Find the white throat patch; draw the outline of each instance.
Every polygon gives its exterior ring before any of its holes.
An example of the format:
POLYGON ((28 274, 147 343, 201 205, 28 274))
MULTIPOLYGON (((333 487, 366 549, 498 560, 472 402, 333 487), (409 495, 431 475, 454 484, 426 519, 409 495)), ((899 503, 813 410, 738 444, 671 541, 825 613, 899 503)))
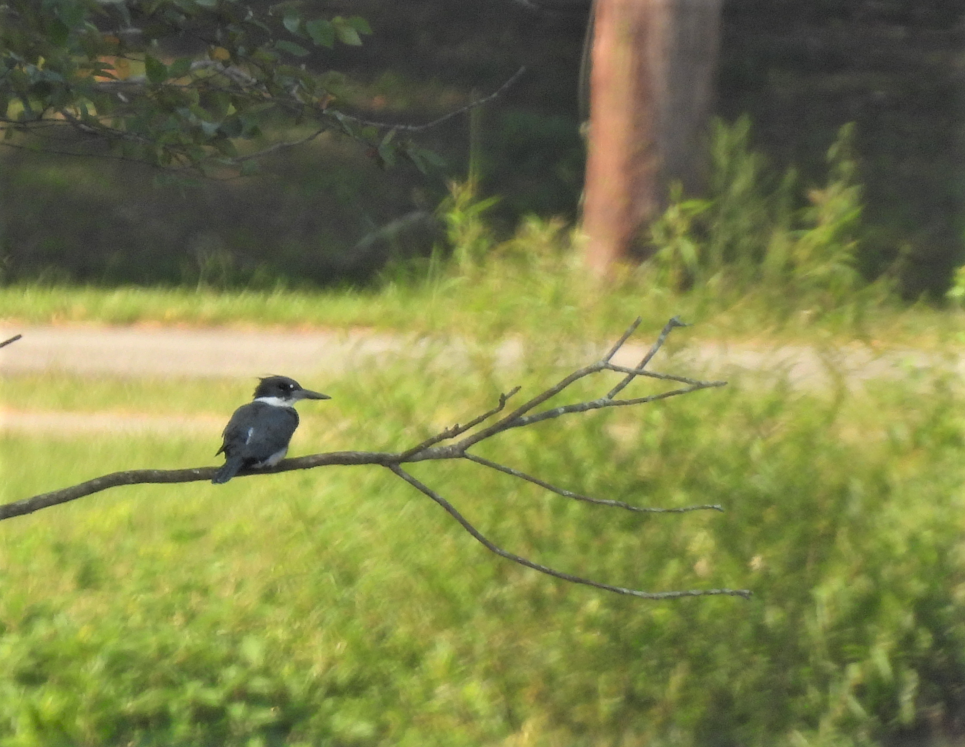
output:
POLYGON ((255 399, 254 401, 277 407, 293 408, 297 400, 292 398, 283 398, 272 396, 267 397, 260 397, 255 399))

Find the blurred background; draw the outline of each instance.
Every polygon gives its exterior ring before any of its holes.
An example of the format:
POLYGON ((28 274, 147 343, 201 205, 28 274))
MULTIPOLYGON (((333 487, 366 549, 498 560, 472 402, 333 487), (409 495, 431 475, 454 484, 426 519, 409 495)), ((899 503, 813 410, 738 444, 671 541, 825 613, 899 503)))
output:
MULTIPOLYGON (((493 101, 415 136, 443 159, 423 173, 407 160, 382 170, 378 148, 334 132, 264 158, 259 174, 219 181, 124 162, 0 147, 0 339, 24 334, 0 353, 0 502, 8 503, 125 469, 213 467, 223 425, 264 374, 288 374, 333 400, 304 404, 291 455, 341 450, 400 451, 488 409, 517 384, 528 398, 603 354, 638 314, 643 320, 628 344, 639 361, 672 315, 694 324, 672 332, 651 369, 729 382, 725 387, 518 428, 479 447, 479 454, 581 494, 659 508, 719 504, 724 510, 648 516, 574 501, 468 461, 411 465, 412 473, 448 499, 500 547, 566 572, 643 590, 750 589, 753 598, 709 597, 654 603, 554 580, 490 554, 435 504, 382 468, 327 468, 209 483, 126 486, 0 523, 0 745, 548 747, 961 747, 965 744, 965 394, 965 7, 960 0, 725 0, 712 120, 700 140, 707 171, 699 190, 668 189, 638 239, 647 260, 618 268, 605 282, 587 276, 579 219, 587 160, 580 84, 590 0, 318 0, 279 7, 368 19, 364 43, 305 52, 307 69, 323 71, 343 110, 362 119, 419 124, 495 92, 524 65, 527 72, 493 101)), ((599 398, 619 379, 604 373, 580 383, 546 406, 599 398)), ((74 0, 8 1, 0 12, 53 16, 74 0)), ((309 125, 277 119, 265 123, 267 136, 297 140, 309 125)), ((664 393, 673 383, 636 380, 625 396, 664 393)), ((192 9, 238 5, 210 0, 175 0, 192 9)))
MULTIPOLYGON (((419 216, 434 211, 447 194, 447 179, 466 180, 471 158, 479 195, 502 198, 489 217, 504 237, 527 215, 575 220, 583 186, 585 147, 580 131, 580 71, 590 0, 492 0, 471 4, 447 0, 410 0, 402 11, 394 2, 313 2, 313 10, 363 15, 375 32, 361 48, 339 45, 304 58, 312 68, 344 73, 339 103, 355 113, 386 122, 423 123, 495 90, 523 65, 528 73, 491 105, 419 134, 418 141, 443 156, 446 164, 426 177, 410 165, 382 172, 358 145, 334 135, 266 160, 263 175, 229 182, 153 188, 156 172, 141 166, 86 159, 47 159, 36 153, 4 150, 0 157, 0 246, 4 281, 45 279, 95 283, 190 284, 205 274, 237 286, 288 284, 317 286, 372 282, 393 254, 428 254, 438 236, 419 216), (414 217, 392 247, 372 237, 406 216, 414 217)), ((715 114, 730 124, 749 116, 750 134, 746 147, 764 154, 774 175, 797 168, 805 186, 819 184, 825 172, 825 155, 843 124, 852 123, 865 209, 858 264, 867 279, 893 272, 904 296, 943 295, 963 257, 963 115, 962 11, 952 0, 770 0, 728 0, 724 10, 715 114)))

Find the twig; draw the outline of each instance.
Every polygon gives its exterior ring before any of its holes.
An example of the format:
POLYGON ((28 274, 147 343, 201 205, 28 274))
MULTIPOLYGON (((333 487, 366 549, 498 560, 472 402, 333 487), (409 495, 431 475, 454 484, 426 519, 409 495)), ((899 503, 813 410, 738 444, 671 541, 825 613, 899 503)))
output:
POLYGON ((540 479, 509 467, 473 454, 468 453, 463 456, 468 460, 534 484, 556 494, 579 501, 600 505, 622 508, 629 511, 644 513, 685 513, 702 510, 714 510, 723 512, 723 508, 718 504, 711 505, 707 504, 676 508, 664 508, 640 507, 619 501, 594 498, 560 488, 540 479))
POLYGON ((497 98, 517 81, 526 71, 526 66, 521 67, 495 91, 487 96, 472 101, 468 104, 455 110, 449 112, 429 122, 417 125, 370 120, 358 117, 341 112, 339 116, 345 119, 364 126, 374 126, 379 128, 396 130, 404 132, 421 132, 432 128, 459 115, 486 104, 497 98))
POLYGON ((718 589, 659 592, 648 592, 605 584, 557 570, 534 562, 498 547, 484 536, 447 501, 443 497, 396 465, 391 465, 388 469, 444 508, 468 533, 493 553, 521 565, 551 576, 573 583, 585 585, 623 595, 628 595, 650 600, 663 600, 687 597, 719 595, 740 596, 748 599, 751 592, 744 590, 718 589))
POLYGON ((23 338, 21 334, 17 334, 17 335, 2 342, 0 342, 0 348, 4 347, 23 338))
POLYGON ((631 324, 615 344, 609 350, 602 360, 604 362, 609 363, 615 355, 632 335, 636 330, 642 321, 642 317, 638 316, 631 324))
MULTIPOLYGON (((606 369, 616 372, 630 374, 643 377, 677 382, 696 386, 703 383, 707 383, 686 377, 670 374, 664 374, 637 368, 632 368, 611 364, 607 364, 606 369)), ((721 382, 711 382, 720 384, 721 382)))
MULTIPOLYGON (((675 327, 686 326, 674 317, 666 326, 638 367, 629 369, 609 362, 638 327, 640 320, 635 321, 601 360, 577 370, 484 428, 476 429, 503 411, 509 399, 519 391, 518 387, 500 396, 496 406, 462 424, 455 424, 403 452, 332 452, 285 460, 270 468, 240 472, 238 476, 263 475, 328 466, 373 465, 383 466, 441 506, 474 538, 495 554, 536 571, 568 581, 620 594, 653 600, 712 595, 750 597, 750 591, 725 589, 649 592, 605 584, 547 567, 502 549, 489 540, 439 494, 404 470, 401 465, 416 462, 463 459, 530 483, 563 497, 592 504, 651 514, 679 514, 702 510, 723 510, 720 505, 710 504, 673 508, 642 507, 619 501, 595 498, 564 489, 516 469, 469 452, 471 447, 500 433, 571 414, 606 408, 639 405, 724 385, 723 381, 702 381, 674 375, 650 372, 645 369, 675 327), (623 382, 603 397, 541 410, 537 409, 580 379, 607 371, 626 374, 623 382), (639 375, 686 384, 681 388, 636 398, 614 399, 615 395, 639 375)), ((110 474, 70 487, 0 506, 0 521, 65 503, 118 486, 140 484, 169 484, 211 480, 217 471, 214 467, 177 470, 135 470, 110 474)))
MULTIPOLYGON (((663 345, 674 328, 689 326, 685 323, 675 316, 668 321, 655 342, 651 348, 637 367, 640 371, 645 368, 663 345)), ((638 374, 634 373, 628 373, 626 377, 605 396, 611 399, 633 381, 638 374)))
POLYGON ((414 455, 424 451, 442 441, 449 440, 466 432, 503 410, 508 400, 521 390, 519 385, 507 393, 500 394, 498 405, 463 425, 456 424, 443 430, 443 431, 399 455, 399 461, 404 462, 414 455))
POLYGON ((617 400, 602 398, 596 400, 561 406, 532 415, 516 418, 504 424, 501 430, 508 430, 514 428, 527 426, 550 419, 554 419, 567 414, 580 413, 605 408, 644 404, 690 393, 703 389, 720 387, 725 386, 727 382, 721 381, 700 382, 696 385, 648 396, 626 400, 617 400))

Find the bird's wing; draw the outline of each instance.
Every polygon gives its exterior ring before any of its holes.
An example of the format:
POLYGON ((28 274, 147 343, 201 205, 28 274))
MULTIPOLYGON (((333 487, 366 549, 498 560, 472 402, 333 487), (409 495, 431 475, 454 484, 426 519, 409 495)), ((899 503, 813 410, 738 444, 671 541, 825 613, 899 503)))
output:
POLYGON ((224 437, 225 442, 224 449, 226 453, 239 455, 247 459, 263 460, 271 456, 288 443, 298 425, 299 420, 296 411, 292 408, 272 406, 259 402, 252 402, 236 411, 225 430, 224 437))
POLYGON ((248 432, 248 423, 253 422, 262 414, 261 410, 266 406, 261 403, 253 402, 237 408, 222 433, 223 443, 218 453, 224 453, 228 455, 242 455, 245 451, 250 438, 248 432))
POLYGON ((236 409, 228 423, 224 429, 222 435, 223 443, 216 455, 223 453, 228 454, 237 454, 239 450, 243 447, 245 440, 242 421, 247 419, 247 415, 253 404, 249 403, 236 409))

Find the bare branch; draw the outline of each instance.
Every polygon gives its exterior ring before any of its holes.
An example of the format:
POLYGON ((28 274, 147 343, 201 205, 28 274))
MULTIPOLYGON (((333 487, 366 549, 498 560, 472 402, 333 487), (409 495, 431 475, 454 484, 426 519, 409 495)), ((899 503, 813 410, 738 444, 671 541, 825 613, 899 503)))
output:
POLYGON ((464 106, 449 112, 429 122, 417 125, 370 120, 343 113, 339 114, 342 118, 364 126, 373 126, 386 129, 392 129, 404 132, 421 132, 432 128, 459 115, 486 104, 496 99, 515 83, 526 71, 525 66, 520 68, 495 91, 487 96, 475 100, 464 106))
POLYGON ((685 513, 702 510, 714 510, 722 512, 723 508, 718 504, 712 505, 708 504, 676 508, 659 508, 635 506, 624 502, 590 497, 557 487, 545 481, 512 468, 469 453, 463 455, 465 459, 534 484, 562 496, 583 502, 621 508, 632 512, 649 513, 685 513))
POLYGON ((506 559, 550 576, 573 583, 585 585, 619 594, 651 600, 664 600, 688 597, 726 595, 750 598, 751 594, 748 590, 717 589, 658 592, 648 592, 605 584, 557 570, 537 563, 498 547, 477 530, 451 503, 397 465, 391 465, 388 469, 444 508, 470 535, 492 552, 506 559))
MULTIPOLYGON (((579 406, 570 406, 578 409, 561 410, 554 415, 546 413, 526 419, 521 416, 552 398, 577 381, 609 367, 611 359, 622 347, 637 328, 641 320, 639 316, 611 348, 602 360, 578 370, 569 375, 552 387, 523 404, 519 408, 488 428, 460 442, 459 446, 465 449, 509 427, 518 427, 561 415, 570 412, 579 412, 606 406, 602 401, 609 399, 633 379, 630 375, 620 387, 614 389, 594 406, 584 402, 579 406)), ((643 368, 660 348, 672 329, 679 326, 688 326, 675 317, 669 321, 639 368, 643 368)))
POLYGON ((700 384, 711 383, 722 385, 726 382, 705 382, 677 375, 652 372, 644 369, 626 367, 613 364, 608 364, 605 368, 614 372, 630 374, 636 376, 677 382, 695 386, 700 384))
MULTIPOLYGON (((636 369, 645 369, 646 367, 663 345, 671 332, 674 328, 690 326, 685 323, 675 316, 668 321, 655 342, 636 369)), ((637 374, 629 374, 605 396, 609 399, 611 399, 633 381, 637 374)))
POLYGON ((400 454, 398 458, 400 462, 406 461, 411 457, 442 441, 454 438, 470 430, 504 409, 507 401, 521 390, 518 385, 508 393, 500 394, 498 405, 489 411, 478 416, 465 425, 455 424, 414 447, 400 454))
MULTIPOLYGON (((687 394, 698 390, 725 386, 727 382, 721 381, 713 382, 698 382, 693 386, 629 400, 616 400, 605 397, 595 400, 556 407, 533 415, 520 417, 510 420, 502 425, 501 431, 532 425, 539 422, 560 417, 567 414, 579 413, 614 407, 642 404, 687 394)), ((459 443, 460 447, 466 442, 459 443)))
MULTIPOLYGON (((615 366, 610 361, 641 323, 636 321, 601 360, 571 373, 555 385, 531 398, 515 410, 480 430, 472 431, 504 410, 508 400, 519 391, 519 386, 500 396, 497 405, 462 425, 456 424, 400 453, 351 451, 326 453, 285 460, 270 468, 242 471, 238 476, 263 475, 328 466, 377 465, 385 467, 444 508, 465 530, 492 552, 513 562, 560 579, 620 594, 654 600, 713 595, 750 596, 747 590, 718 589, 659 592, 646 592, 597 582, 548 567, 502 549, 491 542, 438 493, 404 470, 402 464, 427 461, 464 459, 540 487, 561 496, 582 502, 650 514, 679 514, 702 510, 723 510, 721 506, 708 504, 676 508, 641 507, 620 501, 595 498, 564 489, 516 469, 470 453, 469 448, 500 433, 570 414, 608 408, 643 404, 724 385, 723 381, 702 381, 674 375, 654 373, 644 370, 674 327, 685 326, 675 317, 667 325, 638 368, 615 366), (622 384, 603 397, 532 412, 578 380, 606 370, 626 374, 622 384), (638 376, 674 381, 687 386, 656 394, 619 400, 612 396, 638 376), (439 445, 466 434, 471 434, 456 442, 439 445)), ((113 473, 70 487, 0 506, 0 521, 24 515, 123 485, 181 483, 212 480, 218 470, 213 467, 177 470, 136 470, 113 473)), ((0 347, 16 340, 18 336, 2 343, 0 347)))
MULTIPOLYGON (((125 471, 108 474, 70 487, 35 496, 16 502, 0 505, 0 521, 29 514, 47 508, 66 503, 116 487, 141 484, 165 484, 210 481, 218 471, 217 466, 176 470, 153 470, 149 469, 125 471)), ((333 452, 324 454, 285 460, 271 469, 239 472, 239 476, 275 473, 323 466, 342 465, 382 464, 393 455, 365 452, 333 452)))
POLYGON ((464 450, 508 428, 510 423, 515 423, 521 420, 523 415, 561 392, 569 386, 579 380, 602 370, 603 366, 602 362, 582 368, 569 375, 552 387, 537 395, 509 414, 487 428, 477 432, 458 443, 458 447, 464 450))
POLYGON ((621 337, 611 348, 602 360, 607 363, 611 361, 613 357, 622 347, 638 327, 643 318, 638 316, 635 321, 631 324, 621 337))
POLYGON ((18 340, 22 339, 22 334, 18 334, 0 343, 0 348, 4 347, 18 340))

